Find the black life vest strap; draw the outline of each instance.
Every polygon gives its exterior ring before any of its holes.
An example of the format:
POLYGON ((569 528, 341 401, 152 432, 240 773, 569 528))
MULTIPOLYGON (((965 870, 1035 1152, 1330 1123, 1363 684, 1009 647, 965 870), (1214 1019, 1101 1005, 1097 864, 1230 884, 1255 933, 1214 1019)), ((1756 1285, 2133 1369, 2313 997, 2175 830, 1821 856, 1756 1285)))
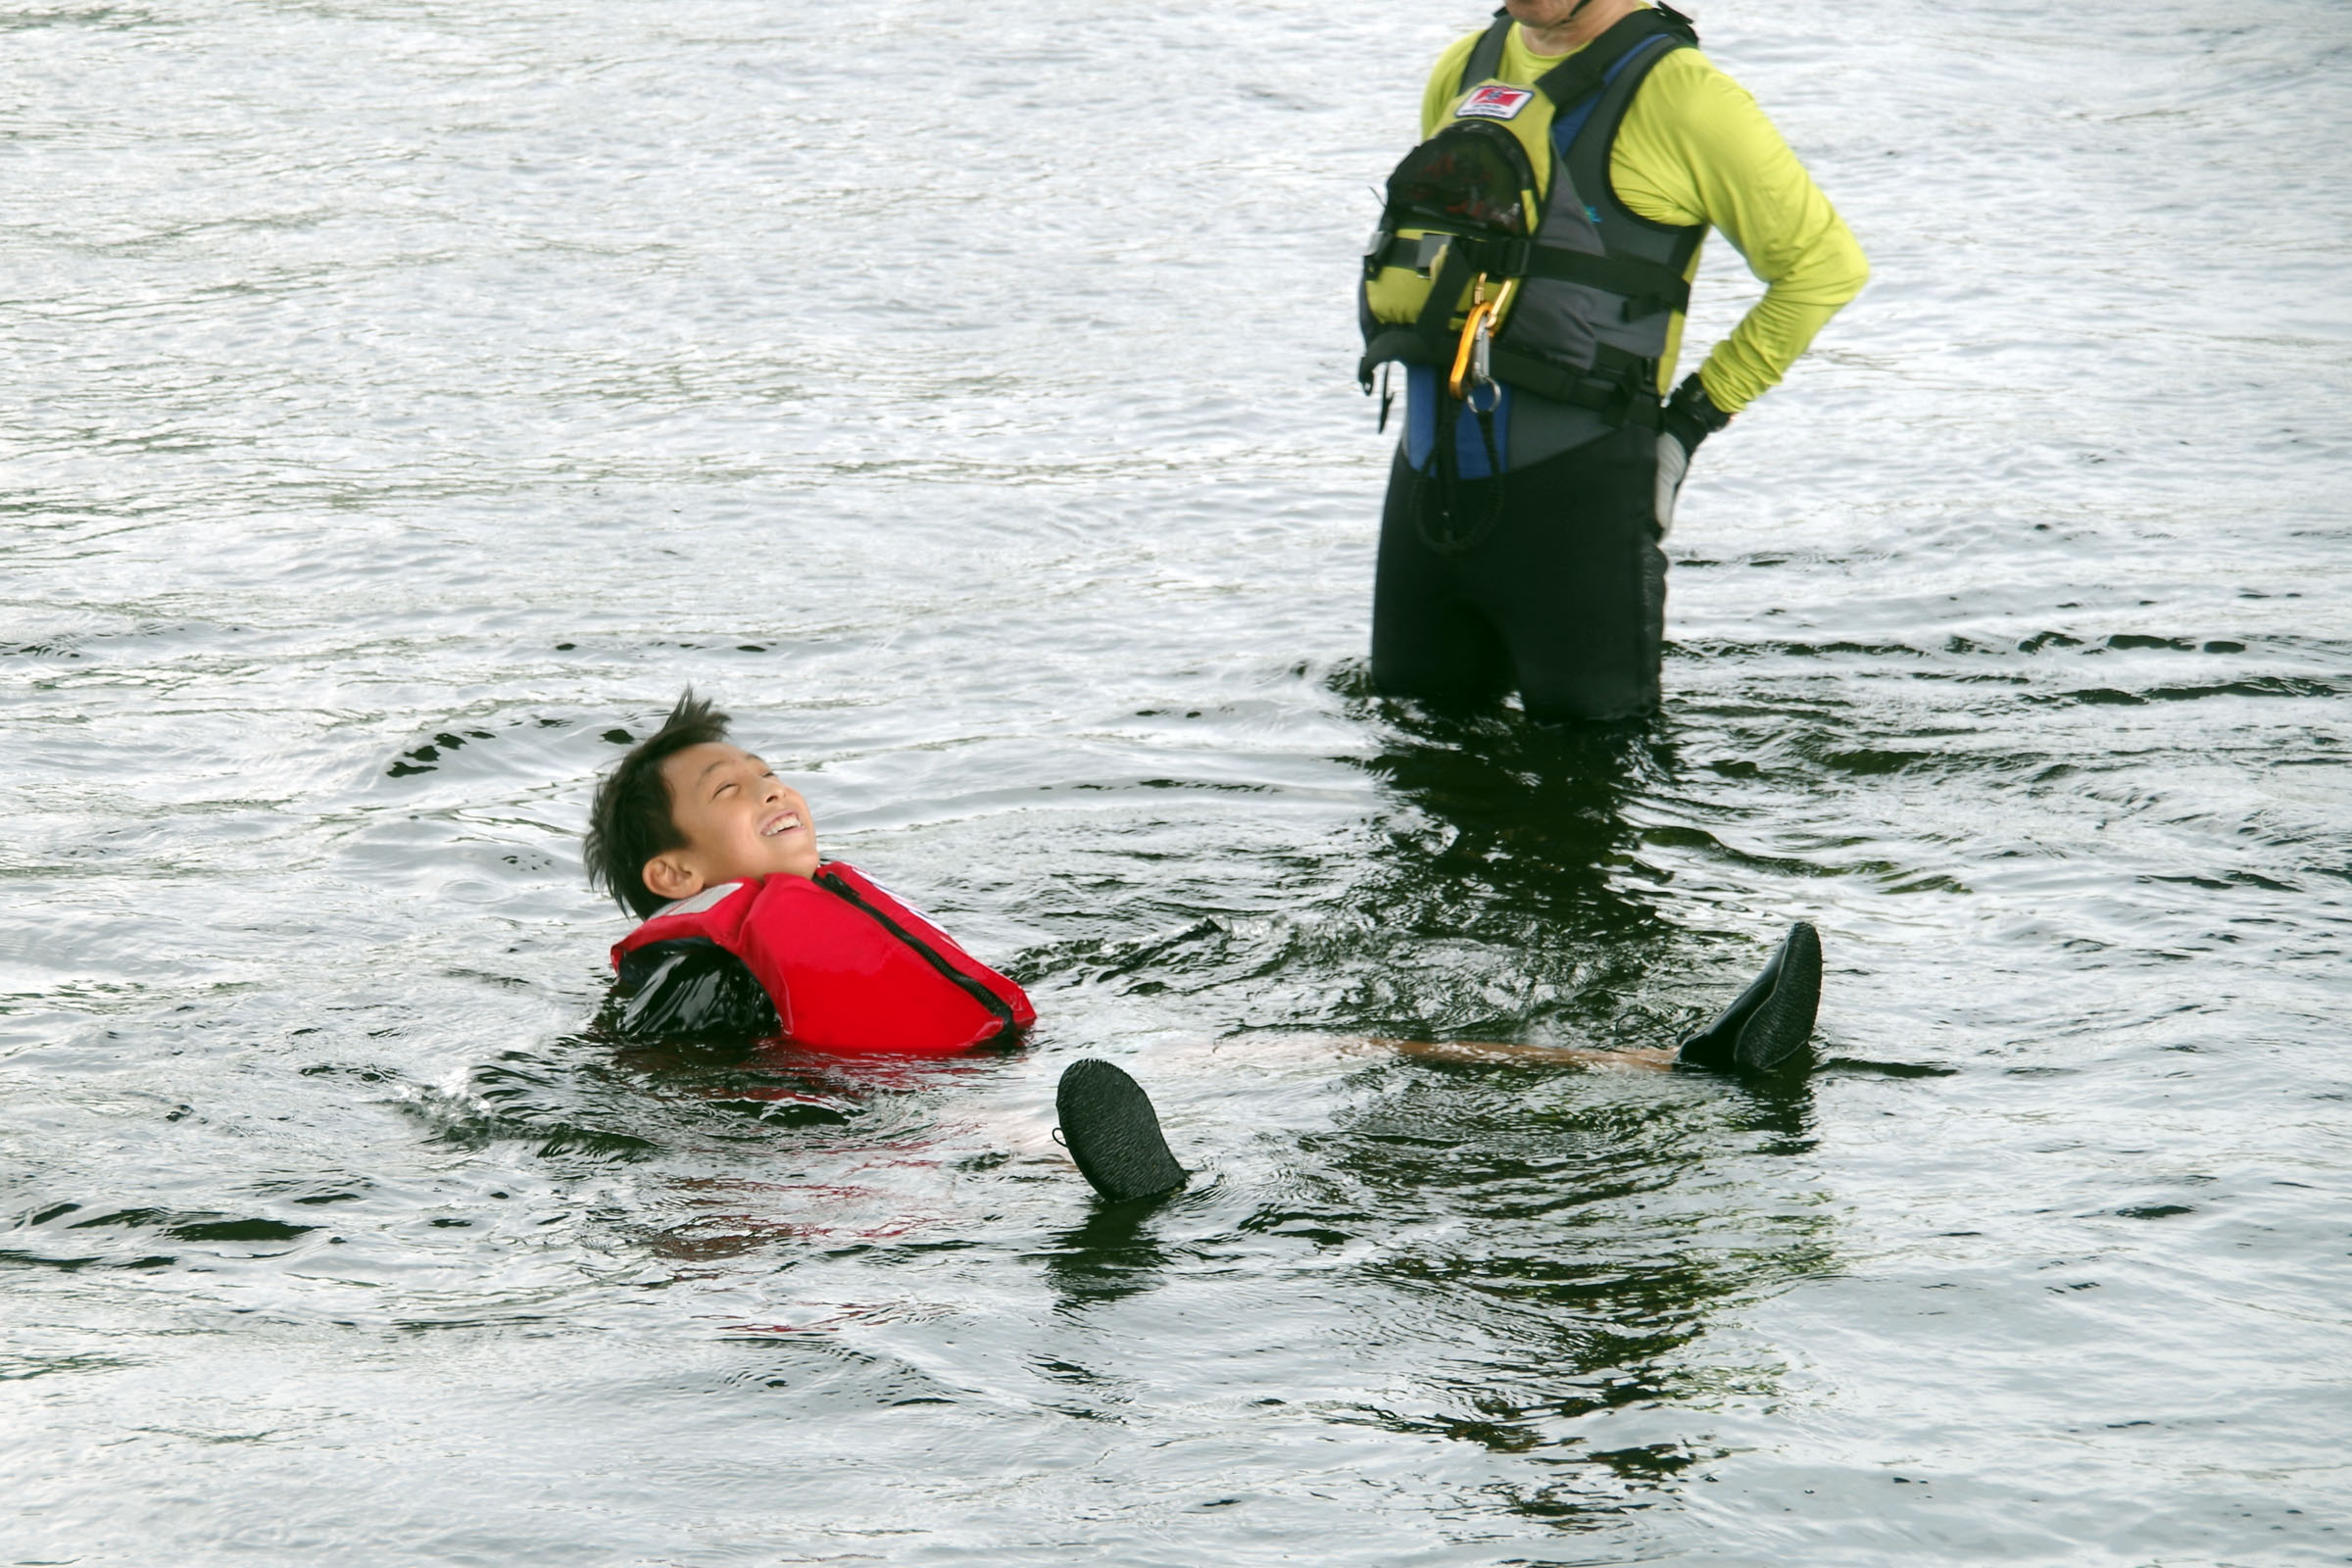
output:
POLYGON ((1454 346, 1450 341, 1453 305, 1471 281, 1472 270, 1465 247, 1458 243, 1448 246, 1435 273, 1430 293, 1411 326, 1390 326, 1373 335, 1359 364, 1358 382, 1369 393, 1374 368, 1385 361, 1399 360, 1409 364, 1441 365, 1449 363, 1454 346))
MULTIPOLYGON (((1495 344, 1490 347, 1490 369, 1495 380, 1551 400, 1600 413, 1612 425, 1630 423, 1651 428, 1659 427, 1662 406, 1656 390, 1657 361, 1596 343, 1594 365, 1580 371, 1495 344)), ((1388 361, 1442 368, 1450 363, 1451 353, 1431 353, 1415 327, 1394 326, 1374 335, 1359 366, 1359 378, 1368 389, 1376 367, 1388 361)))
POLYGON ((1603 344, 1595 344, 1595 363, 1586 370, 1571 369, 1496 344, 1490 347, 1490 369, 1496 380, 1545 398, 1599 413, 1610 425, 1630 423, 1657 429, 1662 419, 1662 405, 1656 389, 1657 362, 1603 344))
POLYGON ((1463 70, 1455 88, 1455 97, 1459 96, 1471 86, 1497 74, 1513 22, 1506 8, 1497 8, 1493 22, 1466 58, 1463 70))
POLYGON ((1681 274, 1661 265, 1634 257, 1611 257, 1545 246, 1534 246, 1522 275, 1588 286, 1624 297, 1623 319, 1629 321, 1667 311, 1688 312, 1690 286, 1681 274))
POLYGON ((1665 34, 1680 36, 1694 46, 1698 40, 1691 21, 1665 5, 1639 9, 1617 22, 1587 46, 1538 79, 1534 85, 1552 101, 1556 109, 1564 110, 1600 89, 1609 71, 1631 51, 1650 39, 1665 34))

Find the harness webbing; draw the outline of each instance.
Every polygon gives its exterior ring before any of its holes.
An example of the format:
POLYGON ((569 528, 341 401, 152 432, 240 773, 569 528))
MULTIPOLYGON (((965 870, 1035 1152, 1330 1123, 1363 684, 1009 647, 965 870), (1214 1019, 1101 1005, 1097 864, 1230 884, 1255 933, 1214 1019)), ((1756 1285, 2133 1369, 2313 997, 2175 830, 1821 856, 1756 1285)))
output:
POLYGON ((1498 8, 1491 24, 1466 58, 1463 71, 1454 90, 1457 98, 1473 84, 1497 75, 1512 23, 1506 8, 1498 8))
POLYGON ((1697 40, 1693 24, 1680 13, 1662 5, 1637 11, 1620 20, 1590 44, 1533 83, 1562 111, 1600 90, 1606 76, 1624 56, 1655 36, 1675 33, 1695 46, 1697 40))

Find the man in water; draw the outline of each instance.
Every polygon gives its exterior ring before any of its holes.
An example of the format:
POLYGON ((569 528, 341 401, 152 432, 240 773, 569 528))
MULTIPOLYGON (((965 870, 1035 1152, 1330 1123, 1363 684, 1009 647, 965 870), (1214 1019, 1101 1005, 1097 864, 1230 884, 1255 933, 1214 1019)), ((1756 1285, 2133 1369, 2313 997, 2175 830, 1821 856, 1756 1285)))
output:
POLYGON ((1423 97, 1421 146, 1398 167, 1362 273, 1363 383, 1401 364, 1408 401, 1384 511, 1373 610, 1372 677, 1384 693, 1480 699, 1517 687, 1530 716, 1542 721, 1635 716, 1658 703, 1666 561, 1660 549, 1691 452, 1784 375, 1829 318, 1863 287, 1868 269, 1854 238, 1749 95, 1700 54, 1689 19, 1640 0, 1509 0, 1491 25, 1441 55, 1423 97), (1709 226, 1721 230, 1769 288, 1739 325, 1668 398, 1700 243, 1709 226))

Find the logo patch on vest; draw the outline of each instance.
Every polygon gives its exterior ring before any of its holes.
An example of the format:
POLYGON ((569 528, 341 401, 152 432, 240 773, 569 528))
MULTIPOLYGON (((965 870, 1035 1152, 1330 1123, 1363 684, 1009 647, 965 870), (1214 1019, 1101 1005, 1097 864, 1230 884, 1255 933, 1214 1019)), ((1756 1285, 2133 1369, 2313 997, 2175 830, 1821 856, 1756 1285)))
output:
POLYGON ((1533 89, 1488 84, 1475 89, 1455 111, 1455 118, 1482 118, 1506 121, 1516 118, 1536 95, 1533 89))

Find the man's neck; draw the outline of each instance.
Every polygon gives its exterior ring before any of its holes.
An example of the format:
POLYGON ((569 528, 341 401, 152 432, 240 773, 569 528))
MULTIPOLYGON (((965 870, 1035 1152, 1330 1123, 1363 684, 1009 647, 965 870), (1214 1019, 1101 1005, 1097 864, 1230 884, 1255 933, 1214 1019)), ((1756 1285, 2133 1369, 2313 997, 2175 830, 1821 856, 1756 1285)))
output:
POLYGON ((1568 19, 1547 27, 1520 23, 1521 34, 1530 52, 1541 57, 1553 57, 1567 54, 1591 42, 1614 24, 1642 7, 1641 0, 1589 0, 1568 19))

